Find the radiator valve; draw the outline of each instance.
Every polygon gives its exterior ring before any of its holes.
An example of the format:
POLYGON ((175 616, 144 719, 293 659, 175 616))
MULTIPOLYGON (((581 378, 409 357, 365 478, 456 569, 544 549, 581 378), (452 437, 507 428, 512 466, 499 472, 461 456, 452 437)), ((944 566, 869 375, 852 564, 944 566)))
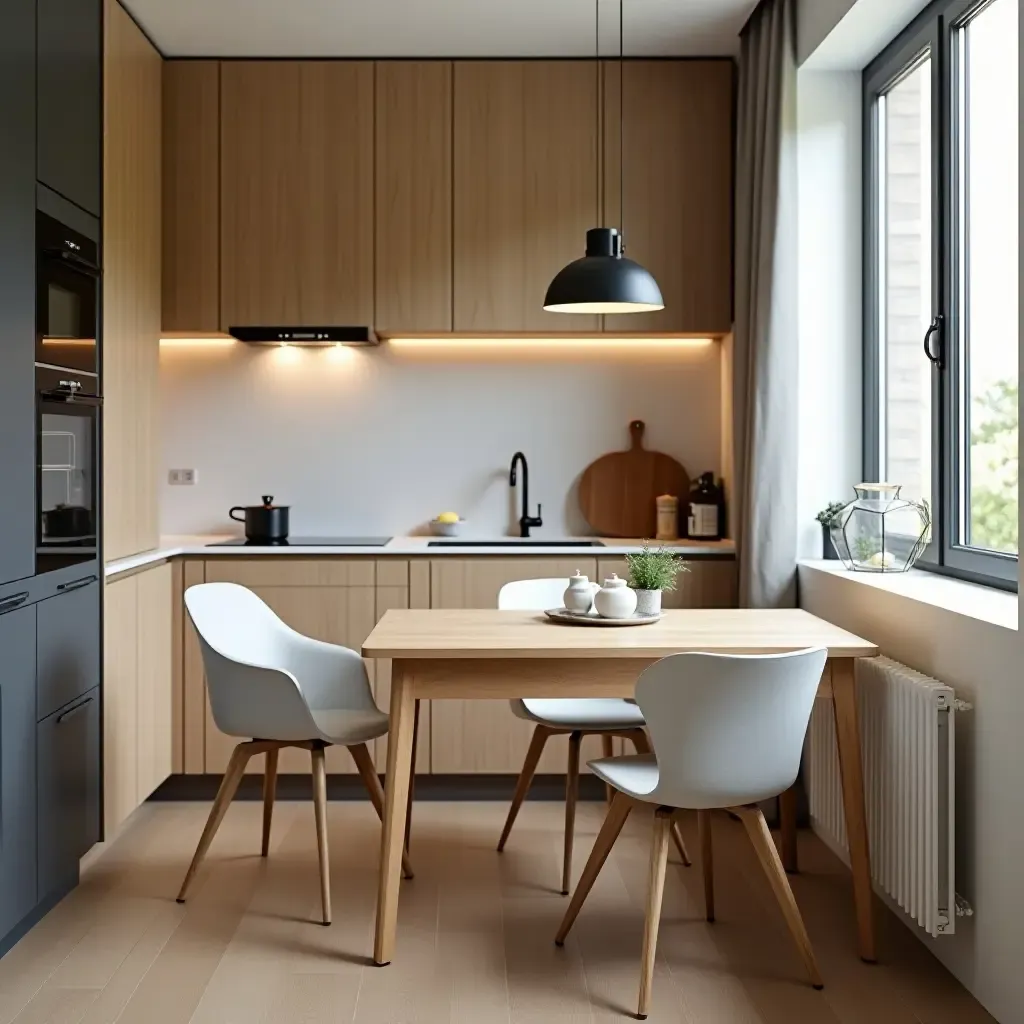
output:
POLYGON ((957 917, 972 917, 974 913, 973 909, 969 902, 963 897, 958 892, 955 896, 955 911, 957 917))

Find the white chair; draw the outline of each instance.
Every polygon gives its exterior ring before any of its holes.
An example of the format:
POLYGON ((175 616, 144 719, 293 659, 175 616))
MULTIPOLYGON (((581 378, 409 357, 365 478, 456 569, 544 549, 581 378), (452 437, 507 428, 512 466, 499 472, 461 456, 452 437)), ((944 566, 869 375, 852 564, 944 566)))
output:
POLYGON ((637 682, 636 699, 649 723, 654 753, 589 762, 594 772, 617 791, 556 937, 557 945, 564 941, 632 808, 641 803, 655 805, 647 913, 643 943, 638 1018, 647 1017, 664 886, 669 825, 680 808, 698 811, 707 921, 714 921, 711 810, 725 807, 741 819, 769 880, 814 988, 823 987, 808 936, 773 840, 756 802, 780 795, 796 781, 804 739, 827 652, 821 648, 780 655, 740 656, 689 653, 670 656, 649 667, 637 682))
MULTIPOLYGON (((217 727, 227 735, 249 738, 235 747, 195 853, 176 900, 184 902, 191 883, 236 792, 250 757, 265 753, 262 857, 268 854, 279 750, 284 747, 299 747, 310 750, 324 926, 331 921, 326 819, 326 788, 325 747, 334 744, 347 746, 379 817, 383 815, 383 790, 365 743, 388 732, 389 719, 374 703, 362 657, 352 650, 306 637, 285 624, 258 596, 239 584, 209 583, 189 587, 183 600, 199 636, 211 709, 217 727)), ((402 861, 407 878, 413 875, 406 856, 402 861)))
MULTIPOLYGON (((601 734, 604 756, 611 757, 613 736, 628 738, 640 754, 650 750, 644 727, 644 717, 637 704, 618 698, 556 699, 531 699, 510 701, 511 710, 518 717, 536 724, 497 849, 503 850, 522 803, 528 791, 545 744, 551 736, 569 734, 562 895, 569 895, 581 741, 585 734, 601 734)), ((502 587, 498 596, 498 609, 503 610, 541 611, 562 606, 567 581, 563 578, 542 578, 510 582, 502 587)), ((673 822, 673 836, 684 864, 689 867, 690 860, 678 826, 673 822)))

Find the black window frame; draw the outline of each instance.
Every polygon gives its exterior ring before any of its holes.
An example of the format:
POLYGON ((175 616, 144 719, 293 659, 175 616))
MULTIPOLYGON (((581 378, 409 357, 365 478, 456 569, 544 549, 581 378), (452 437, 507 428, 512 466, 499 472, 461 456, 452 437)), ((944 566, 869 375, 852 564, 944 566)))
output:
MULTIPOLYGON (((883 136, 878 100, 925 59, 931 59, 932 126, 932 196, 931 279, 933 316, 942 317, 931 347, 941 353, 941 363, 932 365, 932 537, 917 567, 1017 592, 1019 556, 988 551, 959 544, 967 494, 960 485, 964 477, 959 424, 966 421, 962 380, 966 380, 965 351, 959 342, 964 315, 957 292, 957 271, 961 258, 959 154, 961 122, 952 106, 959 99, 962 68, 955 52, 961 29, 994 0, 934 0, 864 70, 862 78, 863 122, 863 315, 864 479, 880 479, 882 456, 882 336, 880 328, 882 249, 881 213, 883 200, 880 178, 883 136)), ((926 358, 923 336, 921 358, 926 358)))

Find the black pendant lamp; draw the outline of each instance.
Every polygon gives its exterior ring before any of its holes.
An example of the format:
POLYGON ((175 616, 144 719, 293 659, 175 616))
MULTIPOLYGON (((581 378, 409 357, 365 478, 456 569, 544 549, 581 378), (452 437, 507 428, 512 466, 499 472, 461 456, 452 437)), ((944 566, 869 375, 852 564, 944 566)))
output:
MULTIPOLYGON (((641 265, 623 256, 623 236, 617 229, 601 227, 587 230, 585 256, 565 266, 553 279, 547 290, 543 309, 552 312, 587 314, 618 314, 656 311, 664 309, 664 301, 655 278, 641 265)), ((619 11, 620 75, 620 217, 623 212, 623 105, 622 101, 623 65, 623 10, 624 0, 620 0, 619 11)), ((599 0, 595 0, 595 20, 597 40, 597 68, 600 75, 599 18, 599 0)))

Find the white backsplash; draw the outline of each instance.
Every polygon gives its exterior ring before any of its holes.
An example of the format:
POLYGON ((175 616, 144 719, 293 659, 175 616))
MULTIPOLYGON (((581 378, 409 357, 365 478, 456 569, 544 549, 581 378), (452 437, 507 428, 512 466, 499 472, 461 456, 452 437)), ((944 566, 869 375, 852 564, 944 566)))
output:
POLYGON ((307 350, 260 347, 162 348, 163 458, 161 481, 161 532, 167 534, 239 531, 226 515, 231 506, 258 503, 262 494, 273 494, 277 503, 291 505, 291 534, 406 534, 424 531, 426 520, 443 511, 456 511, 467 519, 464 536, 497 536, 515 531, 520 497, 509 490, 508 473, 512 453, 521 448, 529 461, 531 515, 541 501, 545 526, 533 535, 548 538, 589 532, 578 510, 576 485, 586 465, 605 452, 629 447, 629 421, 639 417, 647 424, 645 444, 677 458, 692 476, 709 469, 721 473, 721 390, 719 345, 666 351, 623 348, 579 352, 476 348, 469 352, 394 348, 307 350), (170 486, 166 477, 170 468, 195 468, 195 486, 170 486))

